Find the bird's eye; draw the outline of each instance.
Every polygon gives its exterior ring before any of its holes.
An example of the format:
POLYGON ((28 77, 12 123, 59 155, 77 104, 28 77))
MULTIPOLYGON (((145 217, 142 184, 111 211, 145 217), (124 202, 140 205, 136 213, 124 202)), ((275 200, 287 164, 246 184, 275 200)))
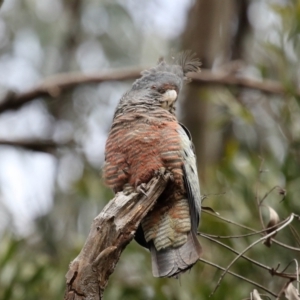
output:
POLYGON ((159 93, 164 94, 166 91, 166 89, 164 88, 159 88, 158 91, 159 93))

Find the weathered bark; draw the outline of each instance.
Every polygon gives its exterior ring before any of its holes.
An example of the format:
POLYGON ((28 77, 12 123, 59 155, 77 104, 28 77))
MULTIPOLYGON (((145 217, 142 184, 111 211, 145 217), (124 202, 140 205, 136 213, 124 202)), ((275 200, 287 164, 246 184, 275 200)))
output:
POLYGON ((109 277, 113 272, 122 252, 134 236, 138 226, 147 213, 151 210, 158 198, 165 188, 169 179, 169 173, 166 173, 152 179, 142 191, 126 195, 122 192, 118 193, 104 208, 100 214, 93 221, 90 232, 83 248, 78 256, 70 264, 68 273, 66 275, 66 281, 67 285, 64 298, 66 300, 97 300, 102 299, 104 290, 107 285, 109 277))

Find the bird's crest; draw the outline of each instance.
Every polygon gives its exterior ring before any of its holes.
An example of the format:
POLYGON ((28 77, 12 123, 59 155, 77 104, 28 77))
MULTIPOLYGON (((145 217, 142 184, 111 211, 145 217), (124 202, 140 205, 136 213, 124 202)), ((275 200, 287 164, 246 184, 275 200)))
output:
POLYGON ((184 51, 177 55, 177 57, 174 57, 175 63, 180 66, 181 66, 184 74, 185 75, 189 72, 200 72, 201 68, 200 70, 201 63, 200 60, 196 57, 196 53, 194 53, 190 51, 184 51))
POLYGON ((164 58, 160 58, 157 65, 154 67, 148 70, 143 71, 141 74, 144 76, 153 75, 162 72, 167 72, 172 73, 184 79, 185 80, 190 80, 185 76, 189 72, 199 72, 200 70, 201 63, 197 57, 196 58, 196 54, 190 51, 184 51, 174 56, 172 55, 169 64, 164 58))

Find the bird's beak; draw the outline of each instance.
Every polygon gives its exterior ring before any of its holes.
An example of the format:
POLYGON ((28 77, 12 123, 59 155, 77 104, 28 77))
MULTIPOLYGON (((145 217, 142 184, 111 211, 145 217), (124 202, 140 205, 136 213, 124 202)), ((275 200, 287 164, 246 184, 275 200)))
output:
POLYGON ((173 103, 177 98, 177 92, 173 89, 171 90, 167 90, 163 95, 163 101, 165 101, 169 104, 173 103))

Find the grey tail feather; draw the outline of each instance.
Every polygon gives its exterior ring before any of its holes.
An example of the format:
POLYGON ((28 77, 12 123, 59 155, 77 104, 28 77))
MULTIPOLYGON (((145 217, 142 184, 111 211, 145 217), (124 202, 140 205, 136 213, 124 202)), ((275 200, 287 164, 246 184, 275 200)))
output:
POLYGON ((202 248, 199 242, 195 233, 191 232, 188 235, 187 242, 181 246, 176 248, 169 248, 157 251, 152 243, 150 247, 151 254, 152 260, 152 271, 154 277, 175 277, 191 268, 198 260, 202 253, 202 248))

